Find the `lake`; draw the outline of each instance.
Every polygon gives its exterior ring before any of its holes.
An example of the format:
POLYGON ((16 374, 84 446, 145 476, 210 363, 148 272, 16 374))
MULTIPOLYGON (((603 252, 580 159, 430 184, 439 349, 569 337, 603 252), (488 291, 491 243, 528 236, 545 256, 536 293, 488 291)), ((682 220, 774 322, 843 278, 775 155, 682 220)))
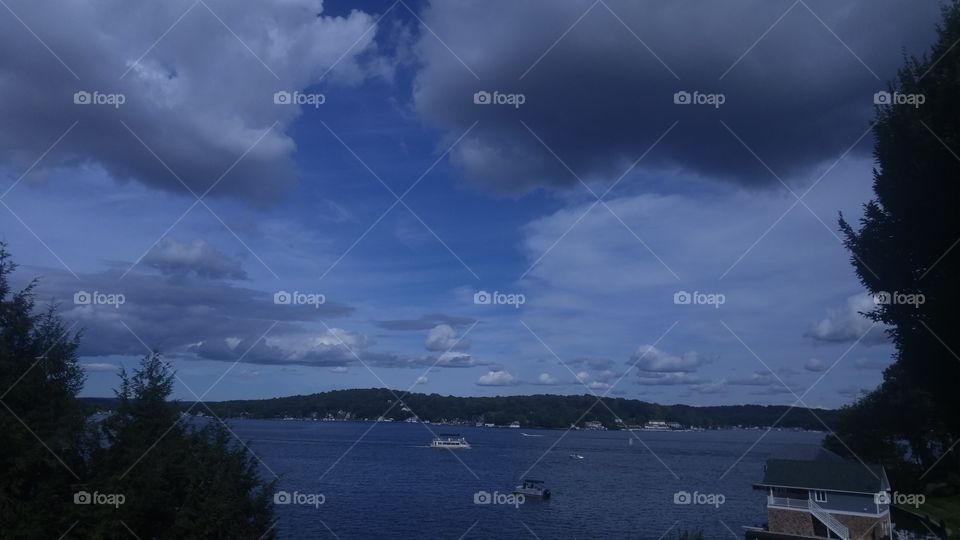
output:
POLYGON ((278 489, 290 493, 289 504, 276 504, 277 528, 280 538, 630 538, 667 538, 683 530, 702 530, 706 538, 743 538, 741 526, 763 524, 766 516, 764 494, 750 487, 761 478, 766 457, 783 446, 819 444, 824 434, 811 432, 772 431, 757 443, 764 430, 676 432, 574 431, 460 427, 397 423, 319 422, 256 420, 230 420, 230 426, 261 459, 264 478, 280 477, 278 489), (522 478, 543 479, 553 495, 549 501, 528 500, 518 505, 508 497, 522 478), (434 433, 459 433, 467 438, 473 449, 454 451, 428 448, 434 433), (690 504, 676 504, 676 493, 688 492, 690 504), (477 505, 475 496, 490 503, 477 505))

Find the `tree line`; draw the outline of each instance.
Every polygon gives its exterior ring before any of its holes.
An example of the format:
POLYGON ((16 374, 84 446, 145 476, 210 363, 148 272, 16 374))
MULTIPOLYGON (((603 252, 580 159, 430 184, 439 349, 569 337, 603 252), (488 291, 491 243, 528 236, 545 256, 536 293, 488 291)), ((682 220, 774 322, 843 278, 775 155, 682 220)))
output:
POLYGON ((54 306, 37 314, 34 295, 35 281, 19 292, 12 290, 9 278, 16 267, 4 245, 0 244, 0 499, 0 530, 4 538, 56 538, 71 537, 105 539, 274 538, 272 497, 273 484, 261 480, 255 460, 221 423, 212 422, 199 426, 182 421, 178 405, 169 401, 175 374, 158 354, 147 355, 132 375, 122 371, 111 414, 96 415, 76 397, 84 383, 84 372, 78 362, 79 333, 64 325, 54 306))
MULTIPOLYGON (((595 395, 537 395, 482 397, 462 397, 436 394, 408 393, 382 388, 341 390, 271 399, 212 402, 207 404, 219 417, 278 418, 290 417, 301 418, 374 419, 381 418, 402 421, 414 416, 424 421, 453 421, 480 422, 504 425, 517 421, 524 427, 565 428, 575 424, 579 427, 590 421, 597 421, 610 429, 656 421, 677 422, 686 427, 694 426, 712 428, 739 426, 750 427, 778 426, 788 428, 826 430, 835 418, 835 411, 823 409, 814 410, 775 405, 746 405, 701 407, 684 405, 663 405, 631 399, 603 397, 601 405, 595 395)), ((186 410, 194 404, 184 402, 181 406, 186 410)), ((110 407, 109 403, 99 402, 100 407, 110 407)))

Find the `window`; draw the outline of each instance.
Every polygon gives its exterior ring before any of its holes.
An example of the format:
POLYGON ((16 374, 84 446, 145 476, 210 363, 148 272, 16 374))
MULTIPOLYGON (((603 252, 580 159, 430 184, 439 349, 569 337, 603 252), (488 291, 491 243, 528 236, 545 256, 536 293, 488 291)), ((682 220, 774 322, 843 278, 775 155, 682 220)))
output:
POLYGON ((814 490, 812 492, 813 500, 818 503, 827 502, 827 496, 824 491, 814 490))

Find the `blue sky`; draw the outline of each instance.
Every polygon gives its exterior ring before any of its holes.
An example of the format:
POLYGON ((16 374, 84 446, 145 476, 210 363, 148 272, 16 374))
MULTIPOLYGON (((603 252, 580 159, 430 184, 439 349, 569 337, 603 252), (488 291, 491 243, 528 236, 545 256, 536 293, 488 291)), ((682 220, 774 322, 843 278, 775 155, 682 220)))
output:
POLYGON ((159 347, 179 372, 178 399, 260 398, 334 389, 381 386, 458 395, 598 392, 665 403, 795 403, 836 408, 878 383, 893 351, 881 332, 858 313, 873 306, 854 276, 836 226, 838 211, 854 222, 871 194, 873 93, 883 90, 902 61, 902 50, 920 54, 933 39, 938 6, 856 2, 841 10, 828 2, 739 2, 723 7, 684 2, 661 6, 613 2, 359 3, 280 0, 238 8, 225 2, 176 2, 118 12, 109 2, 93 7, 71 6, 56 20, 28 2, 9 2, 16 17, 0 17, 2 104, 0 230, 19 264, 18 284, 39 276, 39 300, 59 302, 66 324, 85 329, 81 350, 88 375, 84 396, 110 395, 119 366, 132 367, 149 347, 159 347), (121 106, 76 103, 72 97, 80 90, 125 96, 121 106), (317 106, 274 103, 275 91, 324 96, 317 106), (478 91, 524 96, 520 106, 474 103, 478 91), (523 305, 476 304, 478 291, 523 296, 523 305), (278 291, 324 296, 321 305, 276 304, 278 291), (675 103, 676 92, 724 97, 720 106, 675 103), (80 291, 103 293, 89 304, 74 297, 80 291), (120 293, 123 304, 97 303, 120 293), (701 294, 684 304, 682 291, 701 294))

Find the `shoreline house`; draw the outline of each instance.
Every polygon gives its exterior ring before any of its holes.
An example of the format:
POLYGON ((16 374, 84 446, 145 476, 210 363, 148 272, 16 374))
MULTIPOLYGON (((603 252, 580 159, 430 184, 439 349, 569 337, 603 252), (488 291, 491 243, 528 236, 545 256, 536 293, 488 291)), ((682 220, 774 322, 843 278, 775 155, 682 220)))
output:
POLYGON ((892 538, 892 527, 889 504, 890 485, 884 469, 880 466, 844 460, 832 455, 832 459, 799 460, 795 459, 769 459, 765 467, 763 480, 752 487, 767 494, 767 525, 765 529, 746 528, 746 540, 764 540, 802 538, 828 538, 878 540, 892 538))

